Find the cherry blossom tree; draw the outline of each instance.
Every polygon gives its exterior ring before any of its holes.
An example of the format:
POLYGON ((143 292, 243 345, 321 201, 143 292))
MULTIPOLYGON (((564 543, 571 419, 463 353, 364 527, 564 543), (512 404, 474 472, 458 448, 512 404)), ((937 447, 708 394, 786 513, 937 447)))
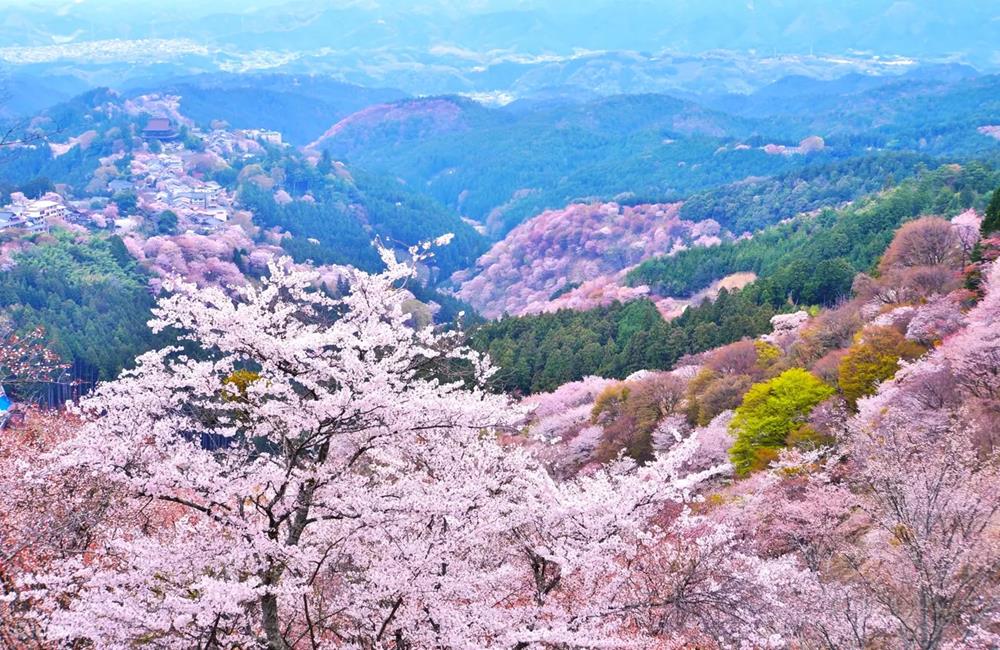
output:
MULTIPOLYGON (((938 411, 909 409, 899 386, 893 386, 862 404, 862 412, 852 426, 851 452, 859 467, 856 479, 865 490, 859 505, 873 522, 865 543, 843 554, 863 589, 879 603, 893 623, 894 635, 904 647, 939 648, 948 642, 964 645, 1000 614, 1000 590, 995 577, 1000 569, 1000 551, 995 532, 1000 522, 1000 497, 995 490, 1000 478, 995 458, 984 461, 977 452, 967 423, 958 411, 942 409, 938 411)), ((993 629, 992 642, 1000 640, 993 629)))
POLYGON ((601 392, 616 381, 593 376, 589 376, 578 381, 565 384, 550 393, 535 394, 522 400, 521 405, 530 411, 526 422, 529 441, 534 444, 531 452, 534 457, 544 463, 550 473, 563 477, 572 475, 590 460, 603 435, 603 428, 590 422, 594 401, 601 392))
POLYGON ((372 648, 586 646, 622 643, 648 648, 654 639, 682 639, 690 625, 712 620, 703 632, 718 640, 765 633, 767 644, 780 640, 779 619, 743 594, 767 595, 776 574, 793 581, 796 567, 739 553, 730 531, 689 513, 699 483, 731 471, 726 461, 688 476, 682 468, 697 444, 682 442, 642 469, 621 461, 587 476, 559 484, 522 450, 501 447, 496 434, 524 418, 516 407, 479 387, 492 371, 486 359, 456 344, 456 336, 410 327, 400 305, 408 294, 399 287, 413 272, 383 251, 387 270, 376 277, 351 270, 348 295, 336 300, 312 288, 316 275, 272 264, 268 278, 228 296, 220 290, 174 281, 157 309, 153 329, 185 332, 180 345, 145 354, 117 381, 99 386, 81 408, 84 426, 46 458, 48 476, 78 474, 94 478, 116 494, 116 507, 129 514, 101 521, 86 552, 62 558, 22 578, 22 593, 40 602, 38 620, 48 639, 63 644, 85 640, 99 647, 341 647, 372 648), (654 550, 668 565, 651 562, 654 550))
MULTIPOLYGON (((492 371, 489 360, 460 345, 458 335, 415 326, 405 309, 412 270, 383 251, 387 271, 375 276, 344 268, 341 298, 318 289, 319 275, 283 260, 271 263, 264 279, 228 291, 168 280, 152 326, 182 333, 177 345, 145 355, 117 381, 101 385, 80 407, 80 423, 67 420, 39 438, 18 434, 0 450, 0 636, 8 646, 348 648, 411 650, 418 648, 776 647, 995 648, 1000 607, 1000 498, 996 434, 1000 262, 987 269, 984 298, 967 313, 931 302, 911 309, 911 326, 924 313, 936 347, 918 359, 902 362, 850 416, 840 398, 823 401, 796 430, 814 430, 814 443, 776 451, 765 469, 732 483, 730 411, 701 428, 688 425, 679 409, 695 370, 636 374, 621 383, 592 377, 516 404, 483 389, 492 371), (576 470, 608 436, 607 425, 629 415, 650 428, 650 455, 641 466, 621 456, 576 470)), ((705 356, 716 372, 757 372, 762 358, 778 366, 808 344, 810 357, 845 338, 859 320, 854 306, 839 325, 814 318, 788 349, 744 343, 705 356)))
POLYGON ((964 316, 957 296, 952 295, 936 296, 927 303, 917 308, 906 329, 906 338, 924 344, 932 344, 961 329, 964 324, 964 316))
POLYGON ((82 552, 92 543, 99 523, 111 514, 124 523, 121 511, 115 512, 115 500, 108 484, 79 471, 48 473, 42 458, 59 444, 72 436, 77 426, 75 421, 56 412, 29 409, 23 421, 4 430, 0 444, 0 648, 48 648, 39 614, 39 599, 21 584, 21 579, 33 571, 82 552))
POLYGON ((960 244, 962 252, 962 260, 963 264, 967 263, 981 236, 981 229, 983 218, 974 211, 976 210, 969 209, 951 219, 951 223, 960 244))
POLYGON ((166 523, 156 534, 135 539, 112 536, 91 563, 61 567, 74 606, 53 613, 50 630, 59 638, 86 637, 101 645, 152 638, 166 645, 265 642, 271 648, 290 648, 299 639, 322 635, 374 646, 393 636, 417 644, 471 633, 455 625, 457 612, 430 606, 428 596, 453 590, 482 557, 454 551, 496 523, 502 495, 525 487, 513 478, 524 459, 503 452, 485 433, 510 418, 507 402, 444 376, 448 363, 467 362, 483 375, 483 360, 428 332, 406 328, 396 286, 409 272, 386 256, 391 269, 381 276, 355 278, 354 291, 338 302, 309 289, 312 276, 271 267, 272 279, 241 291, 235 303, 219 291, 177 282, 156 313, 155 330, 177 326, 198 349, 191 355, 176 347, 147 354, 119 381, 99 387, 83 407, 89 425, 61 451, 62 463, 104 475, 132 499, 152 501, 166 523))
POLYGON ((38 327, 22 335, 17 333, 10 323, 0 319, 0 387, 15 388, 22 394, 30 397, 37 388, 46 384, 68 381, 65 373, 69 367, 49 346, 44 329, 38 327))
POLYGON ((1000 315, 1000 264, 993 262, 985 274, 986 293, 978 305, 967 314, 968 326, 953 336, 942 351, 954 371, 957 383, 977 398, 1000 402, 1000 334, 996 325, 1000 315))

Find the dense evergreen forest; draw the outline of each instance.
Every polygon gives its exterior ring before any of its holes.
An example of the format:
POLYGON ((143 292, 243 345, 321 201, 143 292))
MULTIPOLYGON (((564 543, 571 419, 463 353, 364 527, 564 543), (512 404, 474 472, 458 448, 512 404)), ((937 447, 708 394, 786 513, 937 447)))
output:
POLYGON ((0 306, 18 331, 27 331, 39 326, 44 329, 51 349, 67 362, 73 364, 73 379, 89 382, 113 378, 139 354, 152 348, 158 341, 147 325, 154 301, 147 285, 147 278, 118 237, 81 236, 57 231, 52 238, 15 255, 15 266, 0 275, 0 306))
POLYGON ((757 336, 770 330, 770 318, 780 310, 748 291, 731 293, 723 290, 714 302, 706 302, 669 322, 664 321, 653 303, 646 299, 587 311, 560 310, 556 313, 507 318, 483 324, 472 333, 470 340, 472 347, 488 352, 500 370, 494 378, 494 388, 499 391, 523 394, 553 390, 563 384, 591 375, 622 378, 640 369, 671 368, 683 355, 708 349, 748 336, 757 336))

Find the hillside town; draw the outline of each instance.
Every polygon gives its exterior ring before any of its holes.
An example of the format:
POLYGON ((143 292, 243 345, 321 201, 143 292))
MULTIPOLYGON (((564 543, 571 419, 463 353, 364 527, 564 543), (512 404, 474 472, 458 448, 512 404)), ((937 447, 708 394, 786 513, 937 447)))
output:
MULTIPOLYGON (((0 208, 0 232, 32 234, 49 231, 54 225, 69 223, 95 230, 109 231, 124 235, 145 229, 155 231, 164 214, 170 223, 159 227, 161 234, 165 231, 207 235, 226 225, 239 211, 235 194, 214 180, 207 179, 208 173, 228 166, 228 161, 251 159, 265 151, 265 146, 284 147, 281 132, 267 129, 230 130, 221 128, 205 130, 179 123, 173 116, 150 117, 141 131, 141 144, 130 151, 121 151, 104 158, 87 188, 89 196, 81 196, 68 188, 56 188, 32 199, 20 192, 12 193, 8 204, 0 208)), ((56 155, 67 150, 69 146, 49 143, 56 155)))

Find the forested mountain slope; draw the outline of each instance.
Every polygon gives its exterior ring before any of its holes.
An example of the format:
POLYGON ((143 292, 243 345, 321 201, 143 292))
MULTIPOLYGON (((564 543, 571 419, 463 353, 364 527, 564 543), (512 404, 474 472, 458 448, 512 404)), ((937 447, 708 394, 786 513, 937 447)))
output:
POLYGON ((766 230, 751 239, 711 248, 695 248, 643 263, 629 275, 632 282, 648 284, 665 295, 690 293, 734 271, 756 271, 758 280, 736 292, 722 291, 717 299, 692 308, 671 322, 664 322, 651 302, 641 301, 627 305, 582 312, 565 310, 552 314, 506 318, 482 326, 472 335, 473 345, 491 355, 502 369, 496 378, 498 388, 528 392, 545 391, 592 374, 621 377, 646 368, 670 368, 683 356, 767 332, 772 315, 816 305, 833 305, 851 294, 857 273, 871 273, 899 225, 923 215, 955 216, 971 207, 983 210, 991 193, 1000 183, 997 173, 981 165, 944 166, 842 210, 828 210, 815 217, 803 217, 766 230), (641 313, 642 326, 620 325, 618 313, 641 313))
MULTIPOLYGON (((486 222, 492 236, 500 237, 531 213, 591 198, 657 201, 677 199, 706 188, 756 176, 771 176, 881 152, 910 152, 922 156, 997 157, 997 142, 978 130, 997 116, 1000 77, 944 73, 855 83, 856 91, 838 95, 821 83, 787 89, 787 109, 768 114, 753 108, 755 100, 773 105, 768 92, 759 101, 753 95, 719 104, 746 113, 745 117, 662 95, 621 96, 513 111, 488 109, 455 97, 420 99, 368 109, 339 122, 312 145, 342 159, 399 176, 461 214, 486 222), (822 91, 832 104, 807 111, 794 108, 822 91)), ((902 157, 887 163, 898 168, 901 177, 913 172, 902 157)))
POLYGON ((76 237, 68 233, 60 233, 51 242, 13 254, 13 267, 0 274, 0 308, 15 331, 25 332, 41 326, 49 348, 71 366, 70 379, 86 382, 88 389, 95 381, 112 379, 137 356, 161 340, 151 334, 147 325, 154 302, 147 286, 149 277, 127 251, 120 238, 76 237))
POLYGON ((691 103, 662 95, 604 98, 581 105, 519 113, 487 108, 451 97, 416 100, 366 111, 338 123, 314 147, 330 150, 334 156, 373 169, 395 174, 465 215, 485 222, 493 235, 501 236, 530 214, 586 198, 640 197, 675 198, 688 191, 752 175, 779 172, 797 164, 789 157, 768 155, 760 149, 720 150, 722 146, 748 137, 756 132, 752 122, 703 109, 691 103))

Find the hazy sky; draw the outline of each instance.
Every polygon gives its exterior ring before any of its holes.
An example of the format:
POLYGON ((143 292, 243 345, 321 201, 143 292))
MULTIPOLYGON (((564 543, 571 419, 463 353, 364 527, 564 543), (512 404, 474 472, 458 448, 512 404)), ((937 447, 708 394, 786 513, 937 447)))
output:
POLYGON ((1000 1, 984 0, 570 0, 211 0, 0 0, 0 45, 38 46, 110 38, 189 38, 199 43, 288 50, 328 47, 363 48, 460 46, 466 48, 566 52, 574 48, 651 51, 670 49, 691 52, 719 49, 836 54, 857 50, 881 54, 999 63, 996 34, 1000 34, 1000 1))

